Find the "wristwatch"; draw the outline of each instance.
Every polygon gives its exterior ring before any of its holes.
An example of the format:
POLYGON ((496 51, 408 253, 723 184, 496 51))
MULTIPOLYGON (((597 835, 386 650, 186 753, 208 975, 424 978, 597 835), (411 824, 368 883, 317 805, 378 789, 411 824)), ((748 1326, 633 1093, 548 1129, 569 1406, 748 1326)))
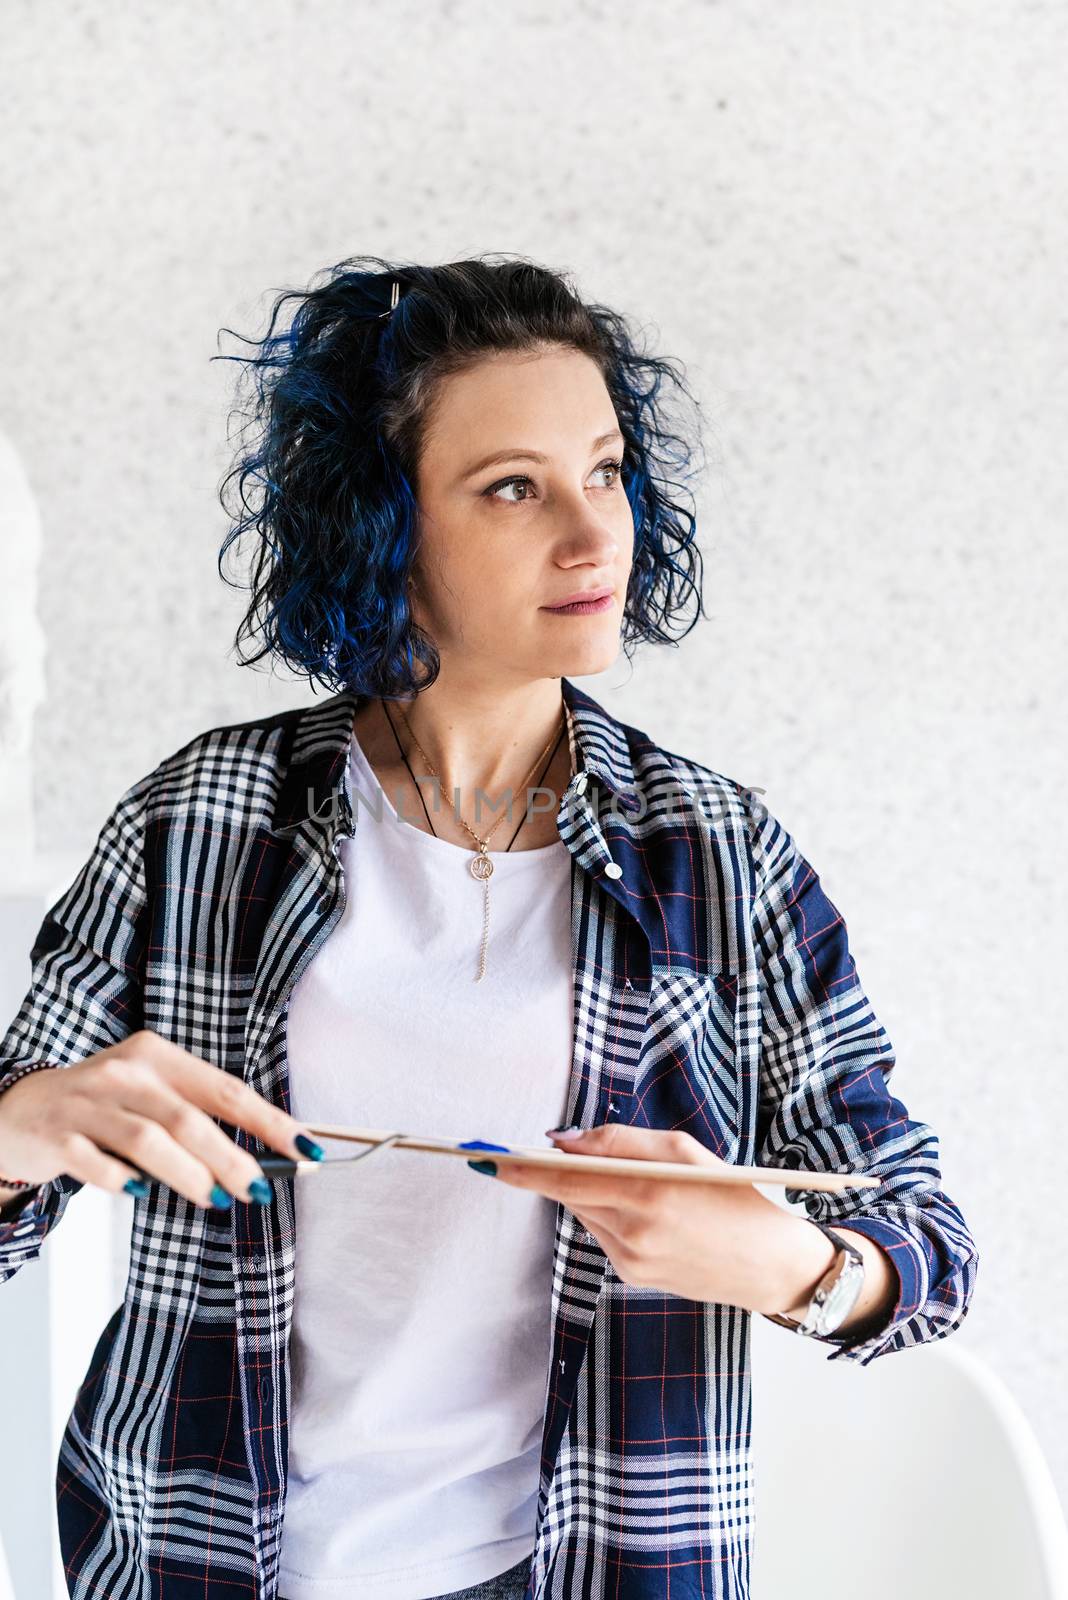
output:
POLYGON ((817 1284, 804 1317, 799 1321, 785 1315, 764 1313, 769 1319, 805 1335, 824 1336, 833 1333, 850 1314, 858 1301, 864 1282, 864 1258, 852 1244, 830 1228, 812 1218, 807 1218, 836 1244, 837 1252, 834 1261, 817 1284))

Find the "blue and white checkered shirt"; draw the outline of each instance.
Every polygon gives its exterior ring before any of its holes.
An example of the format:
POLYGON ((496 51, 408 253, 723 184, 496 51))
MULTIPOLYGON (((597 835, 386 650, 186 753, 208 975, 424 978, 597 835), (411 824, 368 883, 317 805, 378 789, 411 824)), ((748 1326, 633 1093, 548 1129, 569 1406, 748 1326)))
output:
MULTIPOLYGON (((563 678, 574 770, 556 819, 571 858, 575 1009, 567 1122, 684 1129, 725 1161, 878 1174, 880 1186, 837 1194, 787 1190, 815 1219, 848 1224, 886 1249, 901 1285, 885 1326, 862 1340, 825 1339, 831 1358, 860 1362, 947 1336, 967 1315, 978 1252, 959 1210, 940 1188, 937 1135, 888 1092, 895 1053, 859 982, 843 921, 791 837, 751 791, 658 745, 563 678)), ((345 888, 335 844, 355 829, 346 769, 354 715, 363 697, 347 690, 319 703, 198 735, 121 796, 75 882, 47 912, 31 952, 32 983, 0 1046, 0 1079, 34 1059, 68 1066, 146 1027, 239 1077, 289 1111, 285 1019, 292 986, 342 915, 345 888)), ((59 1532, 73 1600, 275 1600, 287 1470, 288 1339, 294 1299, 294 1180, 277 1180, 275 1204, 212 1212, 156 1182, 135 1208, 126 1296, 103 1332, 63 1437, 57 1477, 59 1532)), ((752 1507, 749 1311, 624 1284, 596 1242, 561 1204, 556 1216, 552 1333, 529 1600, 678 1600, 679 1596, 748 1600, 752 1507)), ((0 1224, 0 1279, 34 1258, 80 1184, 65 1175, 39 1188, 0 1224)))

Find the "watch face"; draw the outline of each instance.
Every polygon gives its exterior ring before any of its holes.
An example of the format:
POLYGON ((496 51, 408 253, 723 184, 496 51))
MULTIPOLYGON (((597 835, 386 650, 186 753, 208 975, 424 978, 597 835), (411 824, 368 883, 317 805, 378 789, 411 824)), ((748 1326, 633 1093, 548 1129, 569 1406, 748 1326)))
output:
POLYGON ((824 1332, 831 1333, 847 1318, 857 1301, 862 1287, 864 1275, 863 1267, 849 1258, 828 1293, 822 1308, 821 1324, 824 1332))

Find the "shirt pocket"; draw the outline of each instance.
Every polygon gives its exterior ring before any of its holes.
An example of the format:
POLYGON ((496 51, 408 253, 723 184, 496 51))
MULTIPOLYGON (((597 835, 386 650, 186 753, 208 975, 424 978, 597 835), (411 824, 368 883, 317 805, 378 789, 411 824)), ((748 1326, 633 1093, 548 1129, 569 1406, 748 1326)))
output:
POLYGON ((633 1125, 685 1131, 723 1160, 736 1162, 741 1144, 739 1071, 737 1047, 738 975, 720 970, 703 973, 675 967, 653 972, 646 1024, 639 1058, 630 1120, 633 1125))

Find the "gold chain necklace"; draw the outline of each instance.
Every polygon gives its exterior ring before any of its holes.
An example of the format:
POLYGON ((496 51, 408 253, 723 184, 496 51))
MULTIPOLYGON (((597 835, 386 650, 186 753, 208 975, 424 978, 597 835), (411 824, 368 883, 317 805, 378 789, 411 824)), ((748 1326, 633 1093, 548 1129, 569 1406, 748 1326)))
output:
MULTIPOLYGON (((489 881, 494 869, 488 849, 489 839, 508 813, 502 812, 483 839, 476 833, 459 813, 458 808, 454 808, 457 821, 474 840, 478 848, 468 864, 472 876, 483 883, 483 922, 479 966, 475 981, 479 981, 485 976, 489 918, 489 881)), ((529 770, 524 781, 524 790, 545 756, 550 750, 554 751, 566 726, 566 710, 563 725, 542 751, 529 770)), ((414 745, 419 751, 432 776, 437 780, 440 790, 441 780, 415 735, 402 706, 397 705, 414 745)), ((400 750, 406 765, 408 760, 400 750)), ((431 822, 431 831, 436 833, 431 822)))

